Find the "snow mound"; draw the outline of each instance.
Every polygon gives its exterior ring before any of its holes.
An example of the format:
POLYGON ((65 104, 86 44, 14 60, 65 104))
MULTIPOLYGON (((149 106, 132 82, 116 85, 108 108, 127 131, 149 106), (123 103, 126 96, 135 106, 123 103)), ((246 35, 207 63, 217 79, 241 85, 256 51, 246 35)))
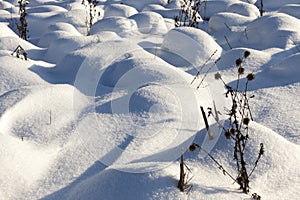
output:
POLYGON ((214 14, 222 12, 226 12, 230 5, 238 1, 234 0, 223 1, 219 0, 212 0, 210 1, 206 1, 202 3, 201 2, 200 9, 200 14, 203 20, 204 19, 208 19, 214 15, 214 14))
POLYGON ((105 18, 95 23, 91 28, 89 34, 91 35, 95 34, 99 34, 104 31, 109 31, 114 32, 121 36, 127 35, 128 34, 132 32, 132 30, 137 30, 137 26, 135 21, 133 20, 122 17, 107 17, 109 18, 105 18))
POLYGON ((0 59, 0 72, 1 70, 0 77, 1 81, 0 90, 0 94, 16 88, 27 86, 41 84, 45 84, 45 82, 38 76, 34 73, 28 70, 28 68, 32 66, 34 64, 32 62, 19 59, 12 56, 1 56, 0 59))
POLYGON ((31 142, 42 145, 57 144, 62 145, 65 140, 68 136, 68 134, 59 135, 61 134, 60 128, 62 129, 71 122, 74 118, 88 102, 83 95, 79 95, 81 94, 71 86, 67 85, 59 85, 54 87, 46 84, 42 85, 22 88, 10 91, 1 96, 1 105, 5 107, 9 104, 9 109, 1 114, 0 127, 0 132, 4 133, 17 138, 23 137, 31 142), (15 95, 20 95, 24 98, 18 101, 15 101, 15 95), (76 97, 76 105, 72 104, 72 99, 76 97), (28 124, 29 120, 37 122, 33 124, 28 124), (54 126, 50 129, 44 129, 50 125, 54 126), (67 99, 70 101, 68 104, 64 101, 62 101, 67 99), (57 95, 54 101, 53 94, 57 95), (49 118, 51 113, 51 119, 49 118))
POLYGON ((150 33, 154 34, 159 33, 164 34, 168 31, 166 25, 162 16, 154 12, 151 12, 147 11, 149 12, 142 12, 132 16, 129 18, 135 21, 138 27, 138 29, 140 32, 145 34, 150 33))
POLYGON ((150 4, 148 5, 144 8, 142 12, 145 11, 158 10, 165 9, 165 7, 161 5, 155 4, 150 4))
POLYGON ((80 66, 86 57, 85 53, 84 51, 76 50, 65 55, 56 65, 50 72, 54 75, 57 82, 63 82, 72 84, 73 83, 77 72, 80 66))
POLYGON ((0 14, 1 16, 6 15, 6 16, 10 15, 10 12, 5 10, 0 10, 0 14))
POLYGON ((128 0, 123 0, 123 2, 126 6, 127 5, 134 7, 139 11, 143 10, 143 8, 150 4, 155 4, 162 5, 166 4, 166 0, 146 0, 142 1, 128 0))
POLYGON ((56 13, 63 12, 67 12, 68 10, 60 6, 52 5, 44 5, 40 6, 30 7, 27 9, 28 14, 37 13, 46 13, 51 15, 51 12, 56 13))
POLYGON ((73 25, 69 23, 62 22, 58 22, 58 23, 53 24, 49 26, 45 32, 46 33, 54 31, 61 31, 68 32, 68 33, 76 36, 77 35, 81 35, 73 25))
POLYGON ((16 49, 18 45, 20 45, 27 51, 31 49, 40 49, 29 42, 22 39, 18 37, 14 37, 8 36, 10 37, 0 37, 0 49, 2 50, 6 50, 11 51, 11 53, 16 49))
POLYGON ((39 14, 33 15, 35 14, 28 15, 27 21, 28 25, 28 30, 30 30, 30 38, 31 40, 35 40, 36 38, 40 38, 40 37, 46 29, 47 31, 48 26, 49 26, 58 22, 65 22, 68 20, 63 16, 65 15, 61 14, 53 13, 53 15, 48 15, 48 13, 43 13, 45 14, 39 14), (43 21, 43 23, 38 23, 41 21, 43 21), (39 24, 39 26, 36 26, 36 24, 39 24))
POLYGON ((250 4, 254 4, 258 1, 256 0, 241 0, 239 1, 245 2, 250 4))
POLYGON ((298 4, 287 4, 283 6, 278 10, 278 12, 285 13, 294 17, 298 18, 298 19, 300 18, 300 14, 299 9, 300 11, 300 5, 298 4))
POLYGON ((78 36, 70 36, 68 37, 62 38, 56 39, 58 40, 53 41, 49 47, 45 56, 45 59, 49 62, 55 63, 59 63, 64 56, 68 53, 78 48, 86 45, 91 42, 91 39, 86 37, 78 36))
POLYGON ((260 70, 264 69, 264 67, 271 59, 271 55, 267 53, 260 51, 252 49, 242 48, 236 48, 231 50, 227 51, 222 55, 220 60, 217 64, 219 70, 225 70, 230 68, 235 69, 236 69, 235 60, 239 58, 243 57, 245 51, 249 51, 250 52, 250 56, 244 61, 243 66, 245 68, 246 72, 256 72, 260 70))
POLYGON ((132 16, 133 15, 138 13, 138 11, 133 7, 121 4, 112 4, 110 5, 105 7, 104 14, 104 18, 115 16, 128 17, 132 16))
POLYGON ((18 37, 14 31, 13 31, 8 27, 6 23, 0 23, 0 37, 18 37))
POLYGON ((199 67, 204 64, 207 59, 216 51, 218 51, 214 55, 211 60, 217 59, 222 53, 222 49, 215 41, 212 37, 205 32, 201 30, 195 28, 185 27, 180 28, 175 28, 170 31, 165 35, 164 40, 162 44, 162 49, 173 53, 183 58, 188 61, 195 67, 199 67))
POLYGON ((22 142, 20 138, 6 137, 1 134, 0 137, 3 143, 0 148, 1 153, 0 158, 3 162, 0 168, 0 175, 5 182, 6 183, 1 182, 1 190, 5 191, 3 199, 19 199, 30 190, 35 187, 37 181, 42 178, 50 167, 55 157, 58 152, 59 148, 55 147, 40 147, 33 144, 27 143, 22 142))
POLYGON ((251 22, 253 19, 249 17, 244 16, 239 14, 233 13, 222 12, 214 15, 209 19, 208 26, 210 32, 227 30, 234 26, 244 26, 251 22))
POLYGON ((300 40, 300 30, 295 27, 300 27, 300 20, 286 14, 280 13, 275 13, 273 14, 266 15, 255 20, 248 25, 246 29, 247 37, 244 37, 242 40, 244 43, 256 49, 277 48, 281 48, 285 49, 294 46, 293 42, 298 43, 300 40), (273 42, 276 41, 276 43, 273 42))
MULTIPOLYGON (((157 62, 153 62, 152 55, 146 52, 142 52, 143 56, 142 58, 137 57, 136 53, 132 52, 125 55, 125 57, 119 61, 113 63, 112 65, 108 66, 100 80, 100 84, 110 87, 116 87, 120 88, 133 87, 136 83, 140 82, 139 79, 141 79, 145 82, 162 82, 175 80, 174 74, 171 72, 167 73, 166 68, 161 66, 166 64, 158 59, 157 58, 157 62)), ((142 50, 137 50, 140 55, 142 50)))
POLYGON ((71 86, 66 85, 54 86, 44 85, 20 88, 8 92, 0 96, 0 105, 8 109, 2 110, 0 121, 1 141, 5 141, 0 148, 0 159, 5 161, 0 167, 0 175, 4 178, 5 182, 0 182, 1 188, 5 190, 5 194, 12 199, 25 198, 29 198, 29 193, 35 189, 34 197, 38 196, 38 190, 40 181, 44 181, 56 160, 60 152, 67 143, 72 134, 72 123, 79 115, 82 109, 88 104, 88 100, 71 86), (76 106, 72 103, 76 97, 76 106))
POLYGON ((260 16, 260 13, 257 7, 251 4, 243 2, 237 2, 239 3, 235 3, 229 6, 227 12, 230 12, 242 15, 247 17, 256 18, 260 16))
MULTIPOLYGON (((147 6, 143 9, 143 13, 145 11, 150 11, 160 14, 162 17, 170 19, 174 19, 174 17, 179 15, 180 11, 180 7, 178 8, 170 8, 168 7, 166 8, 162 6, 156 4, 152 4, 147 6)), ((175 2, 176 1, 172 1, 170 4, 173 2, 175 2)))
MULTIPOLYGON (((265 198, 270 199, 283 199, 287 196, 300 195, 300 193, 298 189, 300 185, 299 178, 299 173, 296 168, 299 168, 299 163, 298 161, 300 158, 299 154, 292 153, 299 151, 299 145, 294 144, 290 142, 286 139, 268 128, 263 126, 256 123, 252 123, 251 127, 255 135, 256 136, 251 137, 256 141, 257 144, 261 142, 269 149, 272 149, 272 152, 264 154, 264 156, 258 165, 259 169, 254 172, 256 180, 252 181, 252 186, 258 193, 262 194, 264 193, 265 198), (292 188, 288 188, 282 187, 290 182, 294 182, 296 186, 292 188), (266 184, 262 184, 268 180, 272 185, 276 185, 276 187, 271 189, 266 184), (275 163, 286 163, 281 166, 275 163)), ((251 143, 252 152, 257 152, 257 148, 251 143)))
POLYGON ((19 38, 16 24, 19 20, 18 0, 0 0, 0 178, 0 200, 39 199, 49 200, 66 199, 112 199, 142 199, 200 199, 215 200, 250 199, 251 194, 256 192, 264 199, 300 199, 299 160, 300 129, 299 96, 300 84, 299 71, 300 55, 299 51, 300 37, 299 0, 274 0, 264 1, 264 17, 259 17, 260 0, 202 0, 199 13, 204 20, 198 24, 198 29, 188 27, 174 28, 174 17, 180 14, 183 0, 98 0, 92 27, 88 27, 89 6, 82 5, 82 0, 30 0, 27 6, 28 42, 19 38), (245 77, 250 72, 255 73, 255 80, 247 85, 247 90, 256 97, 249 99, 254 120, 249 125, 249 138, 245 152, 248 166, 252 168, 257 157, 260 143, 264 143, 265 152, 251 178, 249 196, 238 191, 238 185, 220 171, 203 151, 198 154, 185 151, 185 160, 190 169, 192 190, 187 194, 180 192, 176 186, 179 178, 179 156, 194 141, 203 147, 235 177, 236 162, 232 160, 232 142, 226 139, 211 116, 208 120, 214 137, 210 141, 199 108, 213 108, 213 99, 220 113, 219 122, 223 123, 227 115, 224 85, 213 76, 219 70, 224 81, 232 86, 247 81, 245 77), (237 79, 236 59, 241 58, 246 50, 250 52, 250 56, 242 61, 246 74, 237 79), (28 61, 10 55, 19 44, 28 52, 28 61))
POLYGON ((9 9, 13 7, 15 7, 9 2, 5 1, 1 1, 0 4, 0 9, 9 9))
POLYGON ((44 32, 39 41, 38 45, 42 47, 49 47, 52 42, 60 38, 65 38, 68 36, 82 36, 77 30, 75 27, 68 23, 65 23, 61 22, 53 25, 50 25, 46 31, 44 32))
MULTIPOLYGON (((63 199, 80 199, 84 198, 91 199, 98 199, 99 196, 105 196, 106 199, 111 200, 115 199, 115 190, 119 191, 122 195, 122 199, 128 200, 133 198, 133 194, 135 199, 183 199, 187 197, 174 186, 178 180, 178 162, 172 164, 160 171, 143 174, 125 173, 109 168, 101 170, 77 184, 67 188, 67 193, 63 190, 55 195, 51 196, 46 200, 63 199), (129 183, 132 187, 127 187, 129 183)), ((300 195, 297 187, 289 188, 283 187, 291 182, 298 186, 299 183, 297 178, 299 174, 297 170, 299 166, 297 161, 300 159, 299 154, 293 153, 299 151, 299 146, 291 143, 271 130, 253 122, 251 125, 251 132, 252 136, 247 147, 247 153, 254 154, 258 153, 260 143, 263 143, 266 149, 272 149, 272 153, 266 150, 265 154, 261 159, 257 168, 251 178, 251 191, 255 192, 267 199, 283 199, 287 196, 300 195), (270 188, 264 182, 269 181, 274 187, 270 188), (284 167, 276 163, 285 163, 284 167)), ((240 198, 247 199, 251 197, 237 192, 238 184, 232 184, 232 180, 226 176, 216 167, 212 167, 212 161, 209 159, 200 159, 186 159, 186 161, 193 172, 193 177, 192 182, 194 190, 189 194, 189 198, 194 199, 199 199, 199 197, 204 197, 208 200, 223 199, 238 199, 240 198)), ((225 138, 220 138, 220 142, 211 153, 227 170, 233 168, 234 164, 228 166, 228 156, 231 157, 221 144, 227 142, 225 138)), ((224 145, 229 149, 228 145, 224 145)), ((187 156, 191 153, 186 153, 187 156)))
MULTIPOLYGON (((283 1, 279 0, 274 0, 272 1, 265 1, 263 2, 264 6, 264 10, 268 11, 272 11, 280 9, 281 7, 287 4, 296 4, 300 2, 297 0, 287 0, 283 1)), ((256 4, 257 4, 261 1, 257 1, 256 4)))
MULTIPOLYGON (((122 200, 131 200, 132 198, 141 199, 184 199, 185 195, 170 187, 172 185, 176 182, 176 177, 174 167, 170 170, 168 167, 169 172, 167 176, 163 173, 158 175, 154 173, 149 175, 147 174, 138 175, 134 174, 126 173, 125 174, 117 170, 109 169, 101 172, 77 185, 69 191, 68 195, 64 194, 57 197, 63 199, 70 200, 78 198, 87 198, 92 200, 96 200, 99 195, 104 196, 106 200, 114 200, 115 196, 112 194, 118 191, 122 194, 122 200), (106 183, 110 184, 110 188, 107 187, 106 183), (132 183, 127 182, 132 179, 132 183), (129 183, 131 187, 127 187, 129 183), (160 194, 162 193, 169 193, 167 194, 160 194), (134 193, 134 196, 131 194, 134 193)), ((48 200, 53 200, 56 198, 51 198, 48 200)))
MULTIPOLYGON (((87 35, 88 31, 87 30, 87 25, 86 20, 87 22, 86 14, 87 14, 85 10, 83 5, 79 5, 80 8, 76 9, 72 9, 67 12, 68 13, 63 13, 64 17, 66 20, 60 22, 64 22, 69 23, 75 26, 78 30, 78 31, 84 35, 87 35), (81 17, 78 17, 79 16, 81 17)), ((102 14, 103 12, 102 10, 102 12, 100 11, 102 14)), ((77 6, 77 3, 76 4, 77 6)))
POLYGON ((288 79, 289 81, 296 82, 300 82, 300 76, 299 78, 300 70, 299 64, 300 60, 300 53, 298 53, 288 57, 281 62, 276 65, 270 66, 269 69, 269 75, 275 79, 288 79))

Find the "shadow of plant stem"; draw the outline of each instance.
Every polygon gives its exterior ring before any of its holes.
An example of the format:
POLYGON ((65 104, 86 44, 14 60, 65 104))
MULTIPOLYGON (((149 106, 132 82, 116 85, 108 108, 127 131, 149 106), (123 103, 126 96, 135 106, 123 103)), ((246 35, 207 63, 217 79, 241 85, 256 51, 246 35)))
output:
POLYGON ((248 173, 247 163, 245 157, 245 151, 249 137, 249 124, 251 120, 253 120, 252 114, 250 109, 249 100, 255 96, 253 95, 249 96, 248 92, 248 84, 255 79, 255 75, 252 73, 247 74, 246 77, 247 80, 244 87, 241 89, 240 79, 244 76, 245 70, 242 65, 245 59, 250 55, 250 51, 245 51, 242 58, 238 58, 235 62, 237 68, 238 76, 235 86, 231 86, 225 83, 220 73, 215 73, 215 79, 222 81, 227 91, 225 94, 226 98, 230 98, 231 104, 229 108, 225 108, 225 113, 228 117, 228 123, 224 126, 218 122, 218 119, 216 109, 208 108, 208 117, 212 116, 219 125, 223 130, 226 138, 234 140, 233 153, 234 159, 236 162, 238 175, 236 179, 226 171, 219 162, 214 159, 212 155, 211 155, 197 144, 193 143, 190 147, 190 151, 193 151, 197 148, 206 152, 209 157, 218 165, 219 169, 223 171, 224 175, 229 175, 231 179, 232 179, 239 184, 242 191, 247 194, 249 193, 249 178, 253 173, 256 168, 261 157, 264 153, 264 147, 262 143, 260 144, 260 148, 258 157, 252 170, 248 173))

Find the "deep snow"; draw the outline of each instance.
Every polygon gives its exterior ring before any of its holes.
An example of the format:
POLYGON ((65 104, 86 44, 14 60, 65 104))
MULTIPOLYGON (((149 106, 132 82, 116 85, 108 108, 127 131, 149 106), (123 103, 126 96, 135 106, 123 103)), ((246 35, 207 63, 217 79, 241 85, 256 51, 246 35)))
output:
POLYGON ((257 193, 264 199, 300 199, 300 193, 300 134, 299 66, 300 60, 300 0, 282 0, 264 1, 265 16, 259 17, 259 0, 209 0, 201 3, 199 29, 187 27, 174 28, 173 17, 179 13, 181 5, 179 0, 164 1, 158 0, 100 0, 95 11, 100 13, 89 31, 86 26, 87 12, 81 0, 58 1, 50 0, 31 0, 27 7, 29 36, 28 42, 20 39, 17 32, 18 12, 18 0, 0 0, 0 199, 8 200, 23 199, 44 199, 48 200, 67 199, 215 199, 251 199, 251 193, 257 193), (249 92, 256 96, 250 103, 254 120, 250 125, 249 156, 251 167, 256 158, 260 142, 264 143, 266 151, 251 179, 251 192, 248 196, 240 192, 230 178, 224 175, 204 152, 194 153, 185 151, 193 141, 200 144, 233 174, 235 174, 231 143, 226 139, 214 121, 209 119, 213 135, 212 141, 207 135, 199 107, 213 107, 213 101, 223 114, 219 116, 221 124, 226 118, 223 108, 227 104, 222 83, 214 79, 214 73, 220 72, 224 80, 230 84, 236 84, 236 73, 235 60, 243 55, 245 50, 252 52, 243 65, 247 72, 255 72, 256 78, 249 86, 249 92), (190 169, 192 189, 187 195, 176 188, 179 177, 179 156, 183 150, 190 169), (28 53, 28 60, 17 58, 10 54, 20 44, 28 53), (196 89, 211 66, 203 83, 196 89), (191 83, 198 71, 200 75, 191 83))

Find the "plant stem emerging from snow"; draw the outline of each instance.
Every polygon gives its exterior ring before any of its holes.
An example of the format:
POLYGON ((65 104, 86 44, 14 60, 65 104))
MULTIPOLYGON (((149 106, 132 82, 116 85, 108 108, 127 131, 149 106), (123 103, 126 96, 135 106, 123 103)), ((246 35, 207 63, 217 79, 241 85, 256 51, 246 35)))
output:
POLYGON ((194 151, 197 148, 199 148, 200 152, 201 150, 204 151, 218 166, 218 167, 223 173, 225 176, 227 173, 232 180, 236 181, 236 179, 226 170, 224 168, 215 158, 204 149, 202 147, 195 143, 194 143, 189 147, 190 151, 194 151))
MULTIPOLYGON (((234 141, 233 150, 233 156, 236 163, 238 175, 237 178, 233 178, 209 153, 204 150, 213 161, 217 164, 224 174, 228 174, 232 179, 240 185, 240 189, 245 193, 248 194, 250 188, 249 184, 250 180, 249 179, 252 174, 256 168, 260 159, 264 152, 263 144, 261 142, 260 146, 261 146, 259 154, 254 166, 250 173, 248 173, 248 165, 246 161, 245 151, 249 137, 249 124, 252 119, 252 116, 249 103, 249 99, 253 98, 255 95, 249 96, 248 91, 248 84, 255 79, 255 75, 252 72, 245 76, 245 69, 243 65, 244 60, 250 55, 250 51, 245 51, 242 58, 238 58, 235 62, 237 69, 238 73, 236 83, 232 86, 226 84, 222 77, 220 73, 215 74, 215 79, 222 81, 227 91, 225 94, 226 98, 230 98, 232 104, 226 110, 226 114, 228 117, 228 122, 225 127, 219 123, 219 119, 215 116, 218 112, 214 106, 214 109, 208 107, 208 117, 213 116, 216 121, 223 130, 227 139, 231 139, 234 141), (245 77, 246 81, 244 88, 241 88, 242 80, 240 78, 245 77)), ((203 150, 200 146, 194 143, 190 147, 191 151, 197 148, 203 150)), ((203 108, 201 110, 203 113, 203 108)))
POLYGON ((18 1, 19 7, 20 23, 21 24, 16 23, 17 28, 19 33, 19 37, 25 40, 27 40, 27 33, 28 33, 26 17, 27 16, 26 9, 26 5, 30 2, 27 0, 20 0, 18 1))

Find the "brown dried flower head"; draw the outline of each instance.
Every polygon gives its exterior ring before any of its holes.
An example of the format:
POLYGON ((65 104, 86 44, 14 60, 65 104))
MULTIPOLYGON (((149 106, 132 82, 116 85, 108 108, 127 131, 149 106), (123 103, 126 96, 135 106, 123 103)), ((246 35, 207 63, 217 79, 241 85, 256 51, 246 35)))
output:
POLYGON ((222 78, 220 73, 218 71, 215 75, 215 79, 218 80, 222 78))
POLYGON ((239 67, 238 70, 239 75, 240 74, 244 74, 245 69, 243 67, 239 67))
POLYGON ((249 125, 250 121, 251 120, 247 117, 243 119, 243 124, 248 125, 249 125))
POLYGON ((248 81, 251 81, 255 79, 255 74, 251 73, 249 73, 246 77, 248 81))
POLYGON ((250 54, 250 52, 249 51, 245 51, 244 54, 244 58, 247 58, 250 54))
POLYGON ((242 59, 240 58, 239 57, 236 61, 236 66, 241 66, 242 62, 242 59))
POLYGON ((225 132, 225 137, 228 139, 230 139, 231 135, 232 134, 228 131, 225 132))
POLYGON ((193 144, 189 146, 189 150, 192 152, 195 151, 196 147, 195 143, 193 143, 193 144))

